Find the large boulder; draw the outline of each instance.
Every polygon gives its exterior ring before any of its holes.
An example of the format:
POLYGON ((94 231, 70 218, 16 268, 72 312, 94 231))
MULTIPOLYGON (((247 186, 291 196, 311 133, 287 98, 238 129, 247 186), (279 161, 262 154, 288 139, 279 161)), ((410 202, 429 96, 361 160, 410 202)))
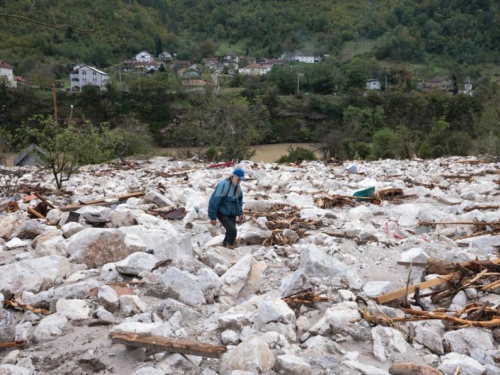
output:
POLYGON ((460 374, 475 375, 483 375, 486 370, 484 366, 477 361, 465 355, 460 354, 456 353, 449 353, 441 358, 441 363, 437 369, 445 375, 453 375, 457 374, 457 370, 460 366, 460 374))
POLYGON ((251 254, 249 254, 240 259, 237 263, 224 273, 220 279, 223 285, 222 289, 225 294, 235 298, 242 298, 254 294, 261 289, 263 281, 263 272, 267 267, 265 262, 259 262, 255 260, 251 254))
POLYGON ((325 315, 314 325, 309 330, 309 332, 314 335, 322 335, 327 336, 331 334, 338 334, 349 328, 351 322, 359 320, 361 316, 358 310, 357 304, 354 302, 343 302, 332 307, 325 311, 325 315))
POLYGON ((298 269, 292 274, 286 276, 282 279, 280 287, 281 296, 285 297, 293 294, 310 288, 313 286, 309 278, 303 269, 298 269))
POLYGON ((246 222, 238 228, 238 237, 241 243, 249 245, 261 245, 265 239, 271 236, 272 232, 269 230, 260 228, 255 225, 251 222, 246 222))
POLYGON ((384 362, 388 360, 393 352, 396 351, 400 353, 406 353, 408 345, 402 334, 398 330, 388 327, 378 326, 372 329, 373 348, 373 352, 376 358, 382 362, 384 362))
POLYGON ((59 336, 63 334, 63 330, 67 323, 68 323, 68 319, 62 314, 57 313, 48 316, 42 319, 36 328, 33 333, 33 337, 35 341, 39 342, 43 342, 48 340, 54 337, 59 336))
POLYGON ((265 342, 257 336, 254 335, 249 337, 232 350, 225 354, 222 359, 221 370, 221 375, 230 375, 235 370, 246 371, 255 374, 266 372, 270 370, 273 366, 275 361, 273 354, 265 342))
POLYGON ((159 260, 174 259, 180 257, 193 257, 193 250, 190 235, 186 233, 179 233, 173 228, 168 228, 170 230, 154 228, 149 229, 145 228, 141 225, 138 226, 122 227, 118 230, 121 232, 130 235, 135 235, 142 241, 148 250, 152 250, 153 255, 159 260))
POLYGON ((74 299, 64 300, 66 299, 59 299, 56 304, 56 311, 70 320, 75 320, 88 319, 90 316, 90 309, 87 304, 84 300, 74 299))
POLYGON ((302 246, 302 252, 300 258, 300 268, 304 269, 307 275, 314 277, 323 277, 344 276, 349 267, 337 259, 327 254, 321 250, 314 244, 311 244, 304 248, 302 246))
POLYGON ((201 285, 196 277, 184 271, 182 271, 174 267, 170 267, 163 275, 160 281, 162 285, 166 288, 169 295, 173 298, 188 305, 193 306, 197 304, 206 303, 203 290, 201 285))
POLYGON ((0 219, 0 238, 7 240, 11 238, 16 236, 20 232, 25 219, 25 215, 18 216, 16 215, 9 215, 0 219))
POLYGON ((33 372, 28 369, 17 365, 7 364, 4 364, 0 365, 0 375, 31 375, 32 373, 33 372))
POLYGON ((208 248, 205 252, 200 255, 200 260, 209 267, 214 268, 218 264, 222 264, 228 268, 229 268, 238 262, 238 260, 251 253, 251 248, 247 247, 242 247, 234 249, 229 249, 225 247, 219 246, 208 248))
POLYGON ((85 206, 76 211, 86 222, 91 224, 106 223, 110 221, 110 217, 111 209, 107 207, 88 205, 90 206, 85 206))
POLYGON ((67 259, 56 255, 51 256, 25 260, 4 266, 0 266, 0 290, 8 290, 13 293, 18 294, 22 292, 27 291, 35 293, 39 292, 42 286, 49 280, 51 284, 58 280, 63 279, 71 274, 71 265, 67 259))
POLYGON ((152 203, 156 204, 160 208, 168 206, 173 206, 173 203, 166 197, 158 192, 154 190, 151 190, 147 191, 144 197, 144 201, 148 203, 152 203))
POLYGON ((132 234, 127 234, 119 230, 113 229, 103 229, 87 228, 71 237, 69 241, 68 251, 72 261, 84 263, 91 268, 95 268, 100 267, 107 263, 119 261, 136 252, 144 252, 148 249, 143 242, 136 236, 132 234))
POLYGON ((19 233, 18 236, 20 239, 33 239, 45 232, 48 228, 48 226, 36 220, 27 220, 21 228, 19 233))
POLYGON ((445 346, 449 348, 449 351, 469 356, 473 349, 480 349, 485 351, 494 349, 493 337, 491 331, 487 331, 476 327, 467 327, 459 330, 447 332, 443 336, 445 346))
POLYGON ((371 298, 374 298, 386 293, 390 292, 393 288, 393 284, 389 281, 370 281, 364 285, 363 290, 366 295, 371 298))
POLYGON ((311 374, 311 367, 306 361, 299 357, 292 355, 282 355, 277 357, 276 364, 276 368, 281 371, 285 374, 296 375, 307 375, 311 374))
POLYGON ((438 355, 444 355, 444 350, 443 341, 441 337, 438 333, 433 330, 420 325, 415 328, 415 340, 419 343, 425 346, 433 352, 438 355))
POLYGON ((158 263, 158 259, 154 256, 150 254, 141 252, 137 252, 130 255, 125 259, 115 264, 116 269, 119 273, 131 276, 137 276, 142 272, 146 271, 148 272, 152 270, 154 266, 158 263))
POLYGON ((295 314, 293 310, 281 299, 265 299, 260 302, 258 308, 258 313, 254 321, 256 329, 260 329, 264 325, 270 322, 283 321, 290 324, 295 324, 295 314))

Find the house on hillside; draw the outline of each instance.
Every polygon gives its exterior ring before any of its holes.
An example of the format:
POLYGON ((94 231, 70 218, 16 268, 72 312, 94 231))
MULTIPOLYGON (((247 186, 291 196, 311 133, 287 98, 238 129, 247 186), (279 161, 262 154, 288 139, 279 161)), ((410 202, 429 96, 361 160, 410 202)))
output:
POLYGON ((74 67, 70 74, 71 91, 80 91, 85 86, 89 85, 93 86, 98 87, 101 91, 105 89, 107 84, 111 82, 109 78, 108 74, 91 66, 84 64, 79 64, 74 67))
POLYGON ((135 60, 138 62, 142 62, 149 63, 153 61, 154 61, 154 56, 150 53, 146 51, 142 51, 135 56, 135 60))
POLYGON ((321 61, 321 57, 312 55, 308 55, 304 54, 301 52, 296 52, 298 53, 291 54, 287 53, 282 56, 281 59, 285 59, 291 61, 289 62, 304 63, 308 63, 312 64, 314 63, 318 63, 321 61))
POLYGON ((272 66, 266 66, 259 64, 252 64, 244 67, 239 70, 239 73, 245 75, 252 75, 256 76, 260 75, 264 75, 270 72, 272 68, 272 66))
POLYGON ((200 91, 204 90, 207 83, 206 81, 199 79, 188 79, 182 81, 182 88, 184 92, 193 92, 200 91))
POLYGON ((6 81, 8 86, 13 87, 17 87, 17 82, 15 79, 13 72, 13 67, 9 65, 9 64, 2 60, 0 60, 0 80, 4 80, 6 81))
POLYGON ((453 94, 455 88, 455 84, 454 80, 450 77, 437 77, 429 81, 423 83, 421 87, 423 92, 425 93, 433 91, 442 91, 449 94, 453 94))
POLYGON ((463 89, 461 89, 460 88, 459 93, 471 96, 473 96, 473 86, 472 82, 470 78, 467 78, 463 86, 463 89))
POLYGON ((160 54, 159 55, 159 59, 164 62, 170 62, 172 60, 173 56, 168 52, 165 51, 160 54))
POLYGON ((366 83, 366 89, 369 90, 381 90, 381 82, 377 79, 368 79, 366 83))
POLYGON ((240 57, 234 52, 229 52, 223 57, 223 61, 228 63, 232 63, 239 64, 240 60, 240 57))
POLYGON ((276 65, 277 66, 284 66, 285 62, 285 60, 283 59, 273 59, 261 58, 263 59, 259 59, 259 64, 263 65, 264 66, 270 66, 272 67, 276 65))
POLYGON ((203 64, 208 67, 211 68, 215 67, 219 62, 218 58, 203 58, 202 61, 203 64))
POLYGON ((20 76, 16 76, 17 87, 28 87, 30 84, 24 77, 20 76))

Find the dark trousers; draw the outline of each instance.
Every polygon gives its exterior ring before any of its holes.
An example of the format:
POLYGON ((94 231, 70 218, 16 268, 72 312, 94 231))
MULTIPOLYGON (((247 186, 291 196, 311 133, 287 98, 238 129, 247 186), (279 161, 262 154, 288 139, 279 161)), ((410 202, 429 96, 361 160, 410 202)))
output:
POLYGON ((218 219, 224 227, 226 231, 226 233, 225 237, 223 241, 223 246, 234 246, 237 235, 236 222, 236 216, 228 216, 220 214, 216 214, 218 219))

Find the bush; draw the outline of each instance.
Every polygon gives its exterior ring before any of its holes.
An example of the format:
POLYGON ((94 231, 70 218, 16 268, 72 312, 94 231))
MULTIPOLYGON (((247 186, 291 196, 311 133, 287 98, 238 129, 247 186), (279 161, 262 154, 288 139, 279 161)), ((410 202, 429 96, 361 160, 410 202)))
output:
POLYGON ((371 152, 371 156, 373 159, 388 158, 396 158, 397 156, 395 149, 397 137, 395 133, 391 129, 387 128, 383 128, 375 133, 373 139, 373 143, 371 152))
POLYGON ((279 163, 298 163, 299 165, 303 161, 313 161, 317 159, 313 151, 302 147, 290 147, 288 150, 288 155, 280 157, 277 161, 279 163))
POLYGON ((469 134, 465 132, 457 132, 450 135, 447 141, 448 149, 451 155, 464 156, 468 155, 472 147, 472 142, 471 138, 469 134))

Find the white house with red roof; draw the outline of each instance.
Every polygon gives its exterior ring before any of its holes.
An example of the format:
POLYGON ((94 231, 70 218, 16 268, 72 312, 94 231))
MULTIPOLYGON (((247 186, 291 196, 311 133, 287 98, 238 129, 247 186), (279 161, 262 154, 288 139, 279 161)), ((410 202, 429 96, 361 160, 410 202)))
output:
POLYGON ((74 70, 70 74, 71 90, 80 90, 81 92, 82 87, 89 85, 98 87, 100 90, 104 90, 106 86, 110 81, 108 74, 91 66, 84 64, 79 64, 74 67, 74 70))
POLYGON ((14 76, 13 71, 13 67, 4 61, 0 59, 0 80, 6 80, 7 84, 11 87, 17 87, 17 82, 14 76))

